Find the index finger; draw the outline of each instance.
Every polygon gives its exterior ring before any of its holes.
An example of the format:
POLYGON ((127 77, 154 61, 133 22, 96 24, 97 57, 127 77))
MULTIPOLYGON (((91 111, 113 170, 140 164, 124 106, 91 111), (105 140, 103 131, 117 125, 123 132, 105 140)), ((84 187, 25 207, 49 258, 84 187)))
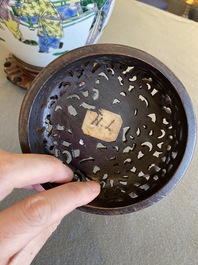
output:
POLYGON ((0 195, 0 201, 11 192, 15 188, 21 188, 28 185, 42 184, 43 183, 50 182, 63 183, 71 181, 73 177, 73 173, 71 169, 63 164, 61 161, 54 157, 49 155, 29 154, 13 154, 0 150, 0 188, 1 186, 0 195))

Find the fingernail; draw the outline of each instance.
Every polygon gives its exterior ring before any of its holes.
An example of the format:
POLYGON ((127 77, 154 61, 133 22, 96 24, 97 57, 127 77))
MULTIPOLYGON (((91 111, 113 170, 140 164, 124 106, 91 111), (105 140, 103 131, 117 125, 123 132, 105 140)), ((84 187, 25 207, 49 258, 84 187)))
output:
POLYGON ((99 195, 100 191, 100 184, 98 182, 94 181, 87 181, 89 182, 85 182, 91 189, 94 193, 98 193, 99 195))

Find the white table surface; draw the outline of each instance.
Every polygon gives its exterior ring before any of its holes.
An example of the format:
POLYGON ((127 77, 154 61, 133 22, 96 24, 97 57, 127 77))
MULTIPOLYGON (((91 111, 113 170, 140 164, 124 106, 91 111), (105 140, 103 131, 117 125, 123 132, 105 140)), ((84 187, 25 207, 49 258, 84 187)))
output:
MULTIPOLYGON (((34 265, 144 265, 198 265, 198 151, 197 146, 192 161, 184 177, 173 191, 158 203, 138 212, 120 216, 101 216, 84 213, 77 210, 66 216, 57 230, 50 238, 32 263, 34 265)), ((196 114, 198 113, 198 23, 171 14, 132 0, 117 0, 112 16, 99 42, 124 44, 141 49, 155 56, 170 68, 181 81, 192 99, 196 114)), ((4 48, 0 46, 0 148, 12 152, 21 153, 18 137, 18 119, 20 107, 25 91, 7 81, 3 66, 8 53, 4 48)), ((0 204, 0 210, 27 196, 31 192, 22 190, 16 190, 0 204)))

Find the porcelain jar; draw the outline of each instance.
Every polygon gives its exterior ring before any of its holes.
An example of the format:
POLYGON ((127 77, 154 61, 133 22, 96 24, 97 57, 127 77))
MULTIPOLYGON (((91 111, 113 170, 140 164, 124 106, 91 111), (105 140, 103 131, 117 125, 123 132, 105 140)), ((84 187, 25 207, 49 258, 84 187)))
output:
POLYGON ((10 52, 12 54, 22 62, 35 67, 44 67, 53 60, 64 53, 78 47, 96 43, 109 19, 112 12, 115 0, 10 0, 0 0, 0 45, 4 45, 10 52))

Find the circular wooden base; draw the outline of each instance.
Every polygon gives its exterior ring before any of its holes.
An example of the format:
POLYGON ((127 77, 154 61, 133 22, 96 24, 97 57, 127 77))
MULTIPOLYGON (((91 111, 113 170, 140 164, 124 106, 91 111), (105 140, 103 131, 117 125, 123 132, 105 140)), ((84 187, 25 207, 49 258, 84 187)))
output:
POLYGON ((6 61, 4 64, 4 70, 7 75, 7 79, 14 84, 24 89, 28 89, 31 86, 32 82, 38 74, 42 69, 41 67, 37 67, 35 66, 29 65, 23 62, 11 54, 10 53, 7 59, 6 57, 6 61))

